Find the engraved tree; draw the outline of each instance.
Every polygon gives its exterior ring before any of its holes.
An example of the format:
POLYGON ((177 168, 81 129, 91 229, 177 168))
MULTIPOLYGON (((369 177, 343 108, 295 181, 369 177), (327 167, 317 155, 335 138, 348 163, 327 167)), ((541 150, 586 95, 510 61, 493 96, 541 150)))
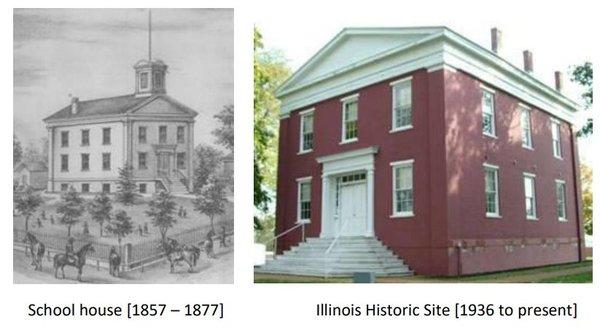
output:
POLYGON ((165 190, 161 190, 158 194, 155 194, 152 200, 148 203, 149 209, 145 211, 146 215, 150 217, 153 225, 158 228, 161 235, 162 242, 166 242, 166 233, 177 221, 174 215, 177 204, 174 202, 171 194, 165 190))
POLYGON ((84 201, 79 194, 75 189, 71 187, 67 192, 62 195, 57 207, 57 214, 59 215, 59 219, 60 223, 66 226, 68 231, 68 237, 72 236, 71 235, 71 230, 72 226, 79 222, 80 218, 85 210, 85 206, 84 201))
POLYGON ((100 237, 104 236, 103 235, 103 226, 105 222, 110 220, 110 214, 112 210, 112 203, 110 198, 107 194, 103 192, 95 197, 88 205, 88 212, 93 220, 99 224, 100 237))
POLYGON ((25 219, 25 230, 28 231, 28 223, 30 218, 37 209, 43 202, 42 198, 39 194, 35 192, 33 188, 29 186, 26 186, 21 188, 17 188, 14 192, 14 207, 25 219))
POLYGON ((213 175, 209 179, 207 183, 200 193, 196 197, 193 202, 194 204, 194 209, 201 212, 209 217, 211 221, 211 227, 213 231, 215 230, 214 225, 214 217, 224 213, 227 200, 226 197, 226 186, 223 181, 213 175))
POLYGON ((136 198, 140 196, 137 193, 137 187, 133 179, 133 168, 130 164, 126 163, 122 168, 119 168, 119 178, 117 186, 116 200, 125 205, 130 205, 135 204, 136 198))
POLYGON ((120 210, 115 213, 114 218, 109 221, 106 227, 106 230, 113 235, 117 236, 119 247, 121 247, 122 238, 123 238, 133 232, 133 225, 131 219, 124 210, 120 210))

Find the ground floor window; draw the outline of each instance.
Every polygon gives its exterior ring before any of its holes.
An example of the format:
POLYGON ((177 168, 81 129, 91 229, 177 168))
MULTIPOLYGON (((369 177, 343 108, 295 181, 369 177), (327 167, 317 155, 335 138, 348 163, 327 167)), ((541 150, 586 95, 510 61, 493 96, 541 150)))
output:
POLYGON ((484 164, 485 182, 486 213, 486 216, 491 217, 500 217, 499 206, 499 192, 498 167, 493 165, 488 164, 484 164))
POLYGON ((139 192, 143 194, 145 194, 147 191, 147 185, 145 183, 141 183, 140 185, 139 183, 139 192))
POLYGON ((179 152, 181 153, 177 153, 176 157, 177 165, 177 169, 185 169, 185 153, 183 152, 179 152))
POLYGON ((108 183, 103 183, 102 186, 102 191, 105 193, 110 193, 110 184, 108 183))
POLYGON ((558 219, 561 221, 566 221, 566 187, 565 182, 560 180, 556 180, 556 187, 557 205, 557 209, 558 219))
POLYGON ((84 193, 88 193, 90 190, 90 185, 87 183, 82 183, 81 187, 81 191, 84 193))
POLYGON ((311 178, 304 178, 298 180, 298 221, 310 221, 311 217, 311 178))
POLYGON ((393 196, 392 200, 393 206, 393 216, 412 216, 413 214, 414 199, 413 188, 413 160, 405 160, 391 163, 393 175, 393 196))
POLYGON ((68 191, 68 189, 69 185, 65 183, 61 184, 61 191, 64 192, 68 191))
POLYGON ((525 201, 526 215, 527 219, 532 220, 537 220, 536 202, 535 181, 535 175, 528 173, 524 173, 524 189, 525 201))

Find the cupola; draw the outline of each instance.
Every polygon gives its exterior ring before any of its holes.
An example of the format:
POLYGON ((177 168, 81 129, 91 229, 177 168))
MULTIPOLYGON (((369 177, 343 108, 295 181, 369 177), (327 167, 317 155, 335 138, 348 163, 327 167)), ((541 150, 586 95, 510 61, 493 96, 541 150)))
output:
POLYGON ((148 15, 148 59, 139 60, 134 66, 135 74, 135 93, 136 97, 142 97, 157 94, 162 94, 166 93, 166 74, 168 66, 162 60, 152 60, 152 37, 151 10, 149 10, 148 15))

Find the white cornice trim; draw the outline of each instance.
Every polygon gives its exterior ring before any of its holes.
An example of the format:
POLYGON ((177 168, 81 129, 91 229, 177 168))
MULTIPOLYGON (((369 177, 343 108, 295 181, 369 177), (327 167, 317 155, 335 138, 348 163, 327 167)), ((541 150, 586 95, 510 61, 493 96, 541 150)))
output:
POLYGON ((427 68, 427 72, 429 73, 441 70, 443 69, 454 73, 457 72, 455 68, 447 64, 443 63, 442 64, 438 64, 427 68))
POLYGON ((318 163, 325 163, 334 161, 338 161, 344 159, 353 158, 371 154, 376 154, 380 148, 376 146, 369 147, 350 151, 330 155, 324 156, 319 157, 316 159, 318 163))
MULTIPOLYGON (((278 89, 277 95, 282 101, 281 111, 282 115, 303 107, 307 107, 324 100, 337 97, 353 91, 385 80, 404 75, 419 69, 426 69, 432 72, 440 68, 464 71, 492 88, 505 91, 524 102, 549 113, 554 116, 570 123, 574 121, 574 114, 581 106, 542 82, 488 50, 457 34, 448 28, 426 30, 431 34, 411 43, 397 47, 347 66, 298 85, 292 84, 300 71, 304 71, 317 61, 316 57, 322 56, 333 48, 329 43, 327 49, 323 49, 278 89)), ((357 30, 345 30, 345 34, 358 33, 357 30)), ((338 34, 334 40, 340 39, 338 34)), ((417 33, 414 28, 411 33, 417 33)))

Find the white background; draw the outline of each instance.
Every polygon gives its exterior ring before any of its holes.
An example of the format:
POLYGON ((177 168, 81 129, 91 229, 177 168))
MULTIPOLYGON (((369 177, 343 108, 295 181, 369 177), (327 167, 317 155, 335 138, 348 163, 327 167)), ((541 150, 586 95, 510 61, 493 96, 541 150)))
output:
MULTIPOLYGON (((505 25, 510 23, 508 18, 527 20, 537 27, 561 25, 585 37, 587 56, 598 64, 598 10, 588 1, 539 2, 539 6, 527 6, 524 1, 447 1, 448 5, 441 1, 365 1, 358 3, 347 1, 179 1, 121 1, 113 5, 123 7, 235 7, 235 107, 236 111, 235 182, 235 285, 12 285, 11 163, 7 160, 0 165, 5 176, 0 177, 2 211, 0 292, 2 329, 122 329, 132 327, 144 329, 211 328, 228 329, 254 328, 269 329, 299 329, 332 327, 353 329, 374 326, 383 329, 411 327, 429 328, 492 329, 521 328, 568 329, 589 328, 598 322, 598 284, 560 285, 518 284, 387 284, 363 285, 253 284, 252 261, 252 103, 252 29, 255 22, 263 24, 273 21, 301 31, 310 26, 304 38, 327 40, 330 33, 319 34, 313 27, 347 24, 360 20, 365 25, 378 26, 382 13, 410 13, 421 20, 431 17, 430 25, 452 24, 471 19, 491 28, 501 17, 505 25), (579 319, 522 321, 510 320, 406 320, 400 319, 371 320, 372 326, 364 319, 320 320, 315 317, 316 303, 359 304, 369 303, 416 304, 428 303, 451 304, 455 302, 469 302, 519 305, 565 304, 575 302, 579 304, 579 319), (225 321, 206 322, 186 320, 181 317, 166 317, 161 320, 131 321, 101 320, 32 320, 25 315, 29 303, 67 304, 72 302, 89 304, 164 303, 180 306, 187 303, 225 302, 225 321)), ((1 146, 4 155, 9 155, 12 132, 12 7, 82 7, 82 1, 13 1, 4 3, 0 13, 2 76, 1 146)), ((540 34, 535 43, 561 47, 562 39, 571 37, 540 34)), ((109 1, 88 1, 87 5, 94 7, 112 5, 109 1)), ((302 39, 291 35, 289 41, 301 47, 302 39)), ((597 158, 597 152, 589 152, 588 158, 597 158)))

